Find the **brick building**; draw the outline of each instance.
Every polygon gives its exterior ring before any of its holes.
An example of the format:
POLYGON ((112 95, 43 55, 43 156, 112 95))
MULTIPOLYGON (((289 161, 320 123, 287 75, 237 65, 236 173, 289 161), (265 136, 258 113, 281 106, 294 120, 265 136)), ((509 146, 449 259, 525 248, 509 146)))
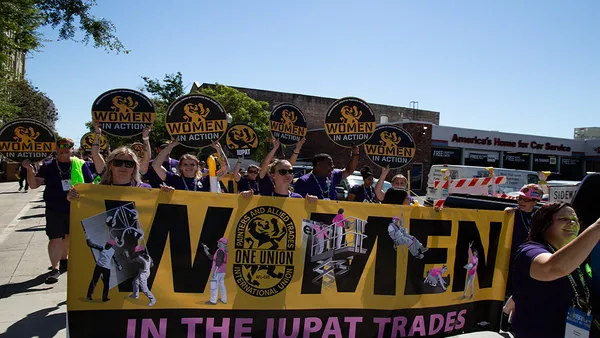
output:
MULTIPOLYGON (((327 153, 331 155, 337 168, 344 168, 348 162, 350 150, 338 146, 331 142, 324 130, 324 118, 330 106, 337 99, 322 97, 239 87, 231 87, 245 93, 256 100, 269 102, 269 110, 281 103, 291 103, 299 107, 303 112, 307 120, 308 128, 307 141, 304 146, 298 160, 310 162, 314 154, 321 153, 327 153)), ((376 121, 384 121, 404 128, 414 137, 417 148, 416 155, 412 162, 401 170, 392 170, 387 180, 399 173, 406 175, 410 169, 413 178, 412 183, 412 190, 421 191, 426 188, 426 178, 423 178, 422 172, 426 175, 429 171, 431 152, 431 126, 439 124, 439 112, 369 103, 376 116, 376 121)), ((361 148, 358 170, 365 165, 370 166, 378 178, 380 171, 363 153, 361 148)), ((190 92, 200 91, 207 87, 214 87, 214 84, 200 84, 195 81, 190 92)), ((285 154, 289 156, 294 147, 288 147, 285 154)))

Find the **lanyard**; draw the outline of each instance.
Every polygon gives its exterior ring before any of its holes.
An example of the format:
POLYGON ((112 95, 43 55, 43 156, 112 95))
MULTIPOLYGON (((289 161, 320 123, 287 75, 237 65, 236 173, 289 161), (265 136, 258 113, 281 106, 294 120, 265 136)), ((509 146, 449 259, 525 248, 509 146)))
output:
MULTIPOLYGON (((589 315, 590 311, 591 313, 590 293, 580 268, 578 267, 576 270, 582 287, 584 291, 585 297, 585 309, 580 303, 580 296, 577 290, 577 285, 575 280, 572 275, 572 273, 567 276, 575 294, 575 301, 577 305, 583 310, 587 311, 589 315)), ((557 251, 551 246, 547 245, 549 251, 553 254, 557 251)))
POLYGON ((326 180, 326 190, 325 191, 324 191, 320 183, 314 174, 315 173, 311 173, 312 178, 313 177, 317 184, 321 192, 323 199, 328 198, 326 199, 329 199, 330 195, 330 181, 328 177, 326 180), (327 193, 327 197, 326 196, 325 192, 326 191, 327 193))
POLYGON ((250 189, 251 190, 255 190, 256 194, 260 194, 259 184, 257 180, 251 180, 247 178, 246 178, 248 182, 248 186, 250 189), (254 184, 251 184, 251 182, 254 182, 254 184))
POLYGON ((530 227, 531 219, 526 220, 524 216, 523 215, 523 210, 522 212, 519 208, 519 214, 520 214, 523 226, 524 226, 528 233, 530 232, 530 227))
MULTIPOLYGON (((188 191, 189 191, 189 189, 187 183, 184 178, 185 177, 181 177, 183 184, 184 182, 185 190, 188 191)), ((194 184, 193 182, 194 187, 194 191, 197 191, 197 186, 198 186, 197 182, 197 178, 194 178, 194 184)))
POLYGON ((69 164, 69 168, 65 171, 63 172, 60 167, 58 161, 59 160, 55 160, 56 165, 62 180, 64 178, 66 174, 70 175, 71 171, 72 163, 70 160, 69 164))
POLYGON ((371 188, 370 186, 367 194, 367 190, 363 184, 363 187, 365 199, 368 203, 375 203, 374 198, 374 191, 372 187, 371 188))

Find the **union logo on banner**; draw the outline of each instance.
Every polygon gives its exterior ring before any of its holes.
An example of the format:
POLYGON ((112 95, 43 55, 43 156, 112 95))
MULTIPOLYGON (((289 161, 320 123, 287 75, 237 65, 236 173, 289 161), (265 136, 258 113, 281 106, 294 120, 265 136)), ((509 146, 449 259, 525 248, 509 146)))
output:
POLYGON ((347 97, 335 101, 330 107, 325 118, 325 127, 326 133, 333 143, 343 147, 350 147, 363 144, 372 136, 376 126, 376 121, 374 113, 368 104, 359 98, 347 97))
POLYGON ((11 122, 5 125, 0 131, 0 151, 5 157, 18 162, 28 159, 34 162, 42 160, 49 156, 54 152, 56 145, 56 139, 54 133, 49 127, 42 123, 32 119, 19 119, 11 122))
POLYGON ((401 168, 411 162, 415 154, 416 149, 414 140, 408 132, 401 128, 389 125, 381 125, 375 129, 373 136, 364 144, 365 153, 372 162, 380 167, 401 168))
POLYGON ((152 125, 155 119, 155 109, 151 100, 140 92, 128 89, 113 89, 102 94, 94 101, 92 108, 92 118, 94 122, 98 122, 103 130, 108 134, 119 137, 130 137, 140 134, 146 126, 152 125))
MULTIPOLYGON (((96 134, 93 132, 88 132, 82 136, 80 143, 81 147, 85 150, 87 150, 91 149, 95 140, 96 134)), ((108 142, 105 136, 101 134, 100 136, 99 145, 100 150, 106 150, 108 147, 108 142)))
POLYGON ((253 128, 248 125, 239 123, 241 124, 235 124, 230 126, 226 134, 226 146, 230 151, 235 153, 238 157, 249 156, 258 148, 259 144, 259 140, 258 136, 256 132, 253 128))
POLYGON ((220 103, 208 96, 197 94, 189 94, 179 98, 171 104, 166 116, 166 127, 169 135, 183 145, 192 148, 203 148, 218 140, 224 135, 227 128, 227 118, 225 110, 220 103))
POLYGON ((302 138, 306 136, 307 130, 307 121, 302 111, 295 105, 288 103, 282 103, 273 108, 270 118, 270 124, 271 132, 275 138, 279 139, 280 143, 287 145, 292 145, 298 143, 302 138))

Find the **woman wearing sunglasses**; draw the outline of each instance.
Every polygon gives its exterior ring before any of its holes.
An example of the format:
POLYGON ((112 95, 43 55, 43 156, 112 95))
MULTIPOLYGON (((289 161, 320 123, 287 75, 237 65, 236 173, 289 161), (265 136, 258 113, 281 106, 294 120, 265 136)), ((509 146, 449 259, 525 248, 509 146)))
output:
MULTIPOLYGON (((512 325, 513 333, 516 338, 542 338, 565 337, 567 316, 578 312, 582 318, 590 309, 591 294, 580 266, 586 259, 600 239, 600 218, 579 235, 580 226, 574 210, 568 203, 547 203, 539 208, 533 215, 528 240, 518 248, 513 264, 513 288, 515 304, 512 325)), ((592 325, 598 325, 596 320, 592 325)))
MULTIPOLYGON (((139 170, 139 164, 138 159, 134 151, 126 147, 120 147, 111 152, 107 157, 105 161, 105 168, 99 184, 103 185, 124 186, 130 187, 151 188, 150 185, 142 182, 139 170)), ((79 195, 75 188, 71 188, 67 195, 67 200, 71 201, 73 199, 79 198, 79 195)), ((163 189, 167 191, 171 189, 163 189)))
MULTIPOLYGON (((180 143, 176 141, 172 140, 158 155, 152 163, 152 167, 160 179, 168 186, 172 187, 176 190, 197 191, 210 191, 210 176, 203 176, 199 165, 199 161, 196 156, 189 154, 182 155, 177 166, 177 173, 169 172, 161 165, 168 157, 173 148, 180 143)), ((217 141, 211 145, 217 151, 219 158, 221 167, 217 173, 219 180, 226 173, 229 168, 223 149, 217 141)))
POLYGON ((506 331, 510 331, 511 312, 513 312, 515 306, 512 296, 512 266, 518 247, 526 241, 530 231, 532 215, 536 204, 541 201, 543 194, 542 189, 536 184, 526 184, 520 190, 517 197, 518 207, 509 207, 504 210, 508 214, 515 214, 512 237, 511 252, 509 263, 509 271, 507 281, 506 295, 509 297, 503 309, 502 329, 506 331))
POLYGON ((234 179, 237 184, 237 191, 242 192, 252 190, 254 194, 259 195, 259 187, 258 176, 260 169, 257 165, 249 165, 247 173, 243 178, 240 172, 241 160, 240 162, 239 158, 233 170, 233 175, 234 179))
MULTIPOLYGON (((273 191, 271 192, 271 196, 276 197, 304 198, 299 194, 295 193, 290 190, 290 185, 293 180, 293 176, 294 172, 292 164, 287 160, 276 159, 269 167, 269 174, 273 181, 273 191)), ((315 196, 307 195, 306 199, 312 203, 319 199, 315 196)), ((252 197, 252 190, 251 190, 240 193, 245 197, 252 197)))

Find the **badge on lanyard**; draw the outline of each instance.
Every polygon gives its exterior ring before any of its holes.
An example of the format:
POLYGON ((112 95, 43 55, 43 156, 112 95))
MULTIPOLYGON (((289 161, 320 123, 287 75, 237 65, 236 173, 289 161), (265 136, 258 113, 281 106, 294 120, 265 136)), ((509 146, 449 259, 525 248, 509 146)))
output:
POLYGON ((62 181, 61 179, 63 191, 68 191, 70 190, 72 186, 71 183, 71 179, 63 179, 62 181))
POLYGON ((585 312, 575 307, 569 307, 569 308, 566 320, 565 338, 588 338, 590 333, 591 326, 592 320, 592 315, 585 312))

